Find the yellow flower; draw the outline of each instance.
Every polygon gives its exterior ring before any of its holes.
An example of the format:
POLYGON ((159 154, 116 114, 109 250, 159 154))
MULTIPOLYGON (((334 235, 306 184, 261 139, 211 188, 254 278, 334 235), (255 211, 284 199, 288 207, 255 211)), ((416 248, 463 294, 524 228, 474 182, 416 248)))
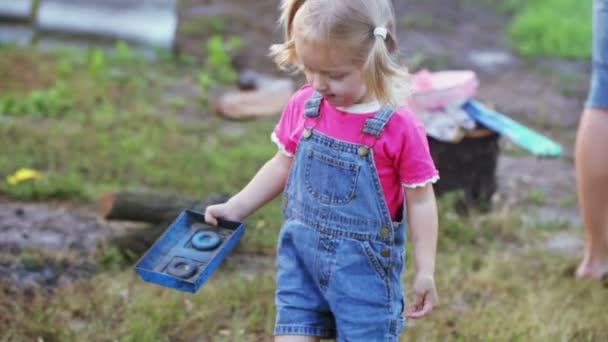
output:
POLYGON ((11 175, 7 176, 7 182, 11 185, 15 185, 24 181, 31 180, 35 180, 43 178, 44 176, 42 173, 36 170, 25 168, 21 168, 11 175))

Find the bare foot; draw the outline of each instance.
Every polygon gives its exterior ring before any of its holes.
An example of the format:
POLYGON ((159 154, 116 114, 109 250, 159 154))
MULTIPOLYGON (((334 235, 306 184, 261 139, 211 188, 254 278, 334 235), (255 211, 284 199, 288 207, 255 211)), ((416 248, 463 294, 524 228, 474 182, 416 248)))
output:
POLYGON ((604 262, 590 262, 586 257, 578 267, 576 271, 576 278, 600 279, 608 277, 608 259, 604 262))

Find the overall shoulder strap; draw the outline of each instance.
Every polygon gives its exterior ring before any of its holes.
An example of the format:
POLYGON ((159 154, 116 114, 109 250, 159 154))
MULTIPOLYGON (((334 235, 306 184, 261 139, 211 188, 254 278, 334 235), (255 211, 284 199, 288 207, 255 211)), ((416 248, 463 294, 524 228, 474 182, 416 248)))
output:
POLYGON ((384 128, 396 110, 392 106, 384 105, 376 114, 375 116, 367 119, 363 128, 363 132, 371 135, 378 136, 381 134, 384 128))
POLYGON ((320 107, 322 99, 321 93, 315 92, 307 101, 305 105, 305 115, 308 117, 314 117, 319 116, 320 112, 320 107))

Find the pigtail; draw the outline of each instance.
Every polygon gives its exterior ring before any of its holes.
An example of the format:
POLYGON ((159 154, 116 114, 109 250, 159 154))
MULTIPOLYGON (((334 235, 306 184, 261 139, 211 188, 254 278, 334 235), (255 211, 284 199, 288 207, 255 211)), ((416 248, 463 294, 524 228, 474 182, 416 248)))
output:
POLYGON ((386 103, 397 106, 403 103, 409 94, 409 74, 406 67, 399 65, 394 59, 392 55, 397 49, 396 42, 392 33, 394 30, 389 30, 386 39, 378 35, 373 35, 374 41, 366 63, 366 83, 371 94, 382 103, 386 103))
POLYGON ((293 23, 295 16, 297 12, 302 6, 306 0, 284 0, 281 9, 282 13, 280 18, 280 22, 284 27, 284 38, 286 42, 292 39, 292 31, 293 23))
POLYGON ((273 44, 270 48, 270 55, 279 67, 284 70, 290 67, 296 59, 295 46, 293 35, 293 24, 296 14, 305 2, 307 0, 283 0, 281 7, 281 14, 279 22, 284 28, 284 43, 280 44, 273 44))

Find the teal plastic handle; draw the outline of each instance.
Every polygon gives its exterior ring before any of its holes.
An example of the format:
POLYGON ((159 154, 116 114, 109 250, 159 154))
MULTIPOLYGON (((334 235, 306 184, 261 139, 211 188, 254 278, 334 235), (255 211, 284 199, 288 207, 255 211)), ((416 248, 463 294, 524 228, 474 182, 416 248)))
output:
POLYGON ((518 145, 540 157, 558 157, 562 155, 563 150, 562 146, 549 138, 502 114, 490 108, 475 100, 469 100, 463 105, 463 109, 474 119, 485 126, 505 136, 518 145))

